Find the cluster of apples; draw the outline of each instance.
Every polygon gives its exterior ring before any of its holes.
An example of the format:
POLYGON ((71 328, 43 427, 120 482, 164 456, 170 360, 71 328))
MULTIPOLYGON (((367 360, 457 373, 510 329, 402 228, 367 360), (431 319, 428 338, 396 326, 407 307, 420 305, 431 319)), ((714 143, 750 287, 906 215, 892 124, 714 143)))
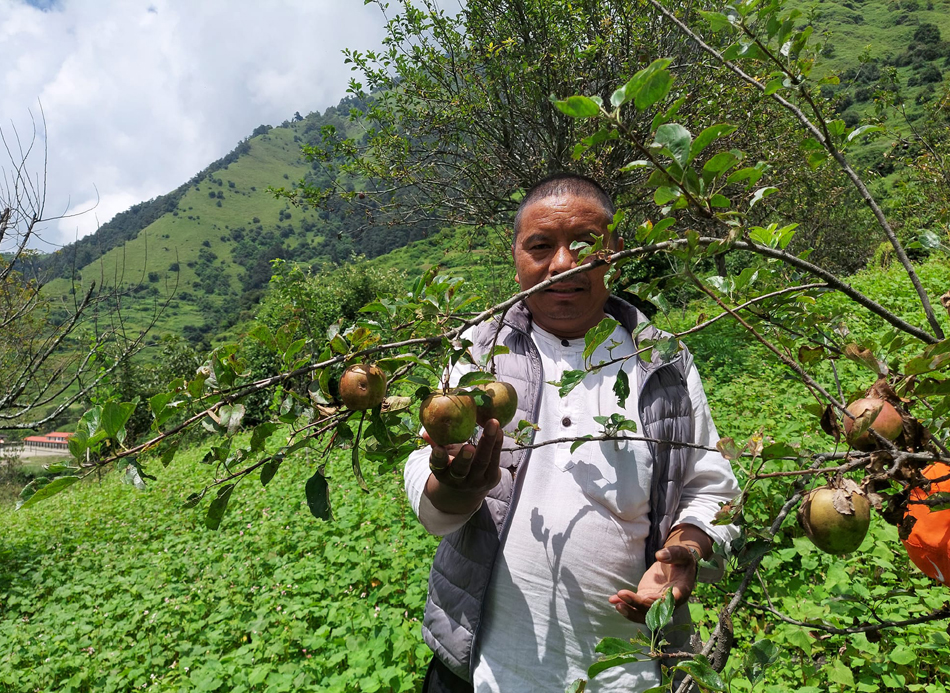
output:
MULTIPOLYGON (((477 386, 483 395, 477 397, 475 392, 460 390, 448 393, 436 392, 425 398, 420 407, 420 417, 422 424, 434 444, 442 446, 466 442, 474 435, 476 425, 485 426, 489 420, 494 419, 503 427, 511 421, 517 409, 517 393, 512 385, 498 381, 477 386)), ((385 374, 378 366, 367 364, 356 364, 346 369, 340 381, 339 391, 341 400, 348 409, 359 411, 371 409, 382 403, 386 395, 387 381, 385 374)))
MULTIPOLYGON (((870 503, 865 495, 855 483, 844 480, 811 490, 805 497, 798 512, 798 521, 805 533, 816 547, 827 553, 838 555, 851 553, 858 549, 867 534, 870 523, 870 503)), ((856 418, 845 417, 844 426, 846 440, 853 449, 872 452, 880 446, 872 430, 887 440, 896 441, 903 431, 903 418, 896 408, 885 400, 874 397, 865 397, 850 403, 847 408, 856 418), (866 427, 859 425, 859 419, 873 417, 871 425, 866 427)))

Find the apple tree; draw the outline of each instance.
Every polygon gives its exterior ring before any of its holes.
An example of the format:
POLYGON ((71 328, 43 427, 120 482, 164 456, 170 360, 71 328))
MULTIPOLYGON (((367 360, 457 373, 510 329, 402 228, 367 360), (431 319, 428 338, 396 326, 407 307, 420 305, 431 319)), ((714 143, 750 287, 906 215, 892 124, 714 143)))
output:
MULTIPOLYGON (((556 282, 607 264, 609 285, 657 306, 667 337, 638 343, 640 356, 673 354, 686 342, 728 322, 744 332, 750 352, 801 395, 796 434, 763 429, 721 439, 715 448, 732 461, 742 484, 741 496, 720 511, 720 521, 742 526, 723 588, 705 590, 703 600, 717 607, 698 646, 664 671, 666 690, 750 690, 763 680, 818 691, 834 684, 868 691, 910 683, 940 691, 940 649, 948 643, 938 625, 950 618, 950 606, 941 590, 907 573, 900 542, 915 530, 909 507, 922 504, 938 515, 950 506, 946 495, 927 491, 948 478, 927 476, 932 464, 947 461, 950 358, 946 310, 934 298, 947 274, 916 265, 849 154, 867 138, 893 136, 882 121, 848 125, 827 111, 818 91, 837 78, 820 70, 811 27, 794 8, 751 0, 695 11, 647 0, 649 9, 636 30, 677 52, 633 61, 637 44, 586 43, 571 33, 569 57, 554 69, 568 71, 588 58, 611 69, 550 84, 524 84, 551 97, 536 114, 539 143, 552 136, 549 158, 515 160, 517 130, 506 130, 506 94, 484 95, 499 110, 455 121, 427 113, 427 91, 400 101, 381 94, 368 120, 390 118, 398 124, 369 133, 395 143, 421 112, 441 129, 420 131, 415 156, 389 172, 347 140, 327 131, 327 148, 310 154, 331 166, 351 166, 379 186, 402 186, 420 214, 443 208, 454 223, 483 209, 489 222, 517 204, 516 190, 486 190, 488 171, 523 170, 507 184, 517 190, 550 163, 603 173, 620 191, 631 190, 610 229, 626 238, 625 250, 613 253, 603 239, 577 247, 579 267, 500 302, 476 296, 465 281, 427 270, 404 291, 380 296, 361 308, 357 318, 302 337, 292 325, 254 327, 249 336, 271 354, 280 372, 251 379, 240 345, 220 345, 195 373, 177 379, 146 403, 154 419, 149 440, 126 446, 122 429, 136 403, 108 401, 84 414, 71 447, 77 461, 44 489, 26 489, 23 505, 31 504, 105 465, 119 465, 141 481, 175 456, 182 432, 200 427, 214 438, 205 457, 210 481, 184 501, 204 513, 209 529, 218 528, 237 484, 256 481, 266 486, 298 450, 344 451, 360 484, 372 483, 365 471, 391 472, 422 444, 415 415, 423 398, 447 388, 446 369, 469 357, 466 329, 501 316, 516 303, 556 282), (847 185, 902 269, 901 290, 915 305, 897 304, 885 293, 867 291, 801 246, 793 205, 775 203, 796 193, 785 188, 784 163, 794 159, 814 172, 833 171, 847 185), (781 138, 782 152, 744 146, 757 140, 756 120, 728 118, 738 110, 716 82, 686 81, 691 69, 728 79, 766 120, 793 125, 781 138), (385 375, 389 391, 346 406, 340 383, 345 371, 358 363, 385 375), (245 401, 264 392, 271 400, 270 418, 244 430, 245 401), (678 320, 668 296, 693 297, 704 308, 691 325, 678 320), (427 174, 466 176, 469 163, 481 176, 432 191, 427 174), (843 553, 863 545, 870 524, 874 551, 844 559, 811 548, 843 553), (475 147, 507 138, 513 139, 509 150, 475 147), (821 514, 843 527, 828 538, 821 514), (486 139, 472 127, 497 130, 486 139)), ((476 57, 527 50, 528 40, 513 33, 510 43, 487 45, 474 30, 487 6, 474 2, 462 20, 408 5, 392 20, 393 34, 449 41, 437 62, 414 77, 433 91, 486 73, 454 68, 476 57)), ((645 656, 656 658, 672 605, 661 599, 647 617, 653 637, 601 643, 588 676, 645 656)), ((324 465, 320 464, 301 491, 318 519, 333 516, 324 465)), ((460 384, 461 395, 482 404, 498 348, 460 384)), ((556 4, 565 15, 562 29, 613 20, 596 9, 556 4)), ((638 438, 628 421, 604 421, 601 440, 638 438)), ((946 227, 921 236, 912 251, 942 252, 946 227)), ((592 364, 560 381, 565 392, 604 364, 592 364)), ((532 445, 532 425, 525 421, 506 445, 532 445)), ((611 334, 601 324, 586 335, 590 353, 611 334)), ((310 202, 335 191, 309 191, 310 202)), ((370 85, 402 89, 405 82, 370 85)), ((411 55, 413 45, 390 45, 411 55)))

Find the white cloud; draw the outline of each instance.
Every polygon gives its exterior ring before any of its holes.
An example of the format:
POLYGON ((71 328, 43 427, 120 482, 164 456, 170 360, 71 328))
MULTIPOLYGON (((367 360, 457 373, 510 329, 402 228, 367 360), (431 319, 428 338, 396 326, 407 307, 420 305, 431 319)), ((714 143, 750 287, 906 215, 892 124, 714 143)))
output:
MULTIPOLYGON (((95 230, 96 226, 135 203, 169 191, 233 148, 260 123, 278 124, 299 111, 304 114, 336 104, 344 95, 351 73, 341 55, 341 49, 378 47, 385 21, 377 7, 363 5, 362 0, 141 0, 34 0, 33 5, 19 0, 0 0, 0 95, 0 127, 9 138, 14 125, 22 137, 31 133, 30 112, 38 117, 38 103, 42 103, 48 130, 49 169, 47 214, 84 209, 99 196, 95 213, 63 220, 47 229, 44 238, 51 243, 66 243, 95 230)), ((41 158, 33 160, 34 172, 42 163, 41 158)))

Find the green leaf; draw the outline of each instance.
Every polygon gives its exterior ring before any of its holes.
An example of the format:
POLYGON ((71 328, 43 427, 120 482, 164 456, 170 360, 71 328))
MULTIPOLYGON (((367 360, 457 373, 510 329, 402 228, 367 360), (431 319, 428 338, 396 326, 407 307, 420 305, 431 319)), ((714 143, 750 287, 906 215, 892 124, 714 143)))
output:
POLYGON ((82 461, 88 447, 89 435, 83 430, 77 430, 72 436, 67 439, 67 445, 70 452, 77 460, 82 461))
POLYGON ((252 686, 257 686, 265 681, 272 670, 270 666, 266 664, 260 665, 254 668, 248 676, 248 684, 252 686))
POLYGON ((836 659, 832 661, 828 675, 829 680, 842 685, 848 690, 854 690, 855 683, 852 671, 839 660, 841 659, 836 659))
POLYGON ((825 350, 822 346, 810 347, 806 345, 802 345, 798 351, 798 360, 804 365, 810 365, 819 362, 825 358, 825 350))
POLYGON ((231 483, 223 486, 218 490, 216 498, 210 504, 205 520, 205 526, 210 530, 217 530, 222 520, 228 505, 230 498, 236 484, 231 483))
POLYGON ((770 640, 766 639, 762 639, 754 643, 749 649, 744 659, 743 665, 745 670, 745 674, 750 681, 754 686, 764 675, 767 668, 777 661, 781 653, 780 647, 770 640))
POLYGON ((251 434, 250 447, 250 452, 257 452, 263 450, 267 439, 278 429, 278 424, 271 422, 265 422, 256 426, 251 434))
POLYGON ((176 439, 162 450, 160 457, 161 464, 166 468, 172 462, 180 446, 180 439, 176 439))
POLYGON ((709 12, 700 10, 699 13, 709 25, 711 31, 715 33, 733 26, 728 17, 722 13, 716 12, 709 12))
POLYGON ((905 645, 898 645, 888 656, 889 659, 897 664, 905 666, 915 663, 917 656, 913 649, 905 645))
POLYGON ((911 359, 904 368, 904 375, 915 375, 940 369, 950 361, 950 354, 946 353, 942 353, 935 356, 921 356, 911 359))
POLYGON ((494 382, 497 378, 490 373, 483 371, 471 371, 473 372, 466 373, 459 379, 458 386, 460 388, 464 388, 494 382))
POLYGON ((666 111, 660 112, 657 113, 652 120, 650 130, 654 131, 661 125, 669 122, 677 115, 680 108, 685 102, 687 98, 685 95, 675 100, 666 111))
POLYGON ((653 603, 647 613, 645 618, 645 622, 648 628, 655 634, 671 622, 673 612, 675 607, 675 601, 671 589, 667 589, 664 595, 653 603))
POLYGON ((705 656, 701 655, 697 655, 693 660, 684 661, 677 665, 674 669, 687 673, 703 688, 710 691, 725 691, 725 685, 718 673, 711 666, 705 656))
POLYGON ((647 168, 652 166, 652 164, 649 160, 645 160, 641 159, 630 162, 619 169, 619 172, 625 173, 642 168, 647 168))
POLYGON ((767 96, 769 96, 777 92, 784 84, 784 78, 779 77, 769 81, 766 85, 763 93, 767 96))
POLYGON ((797 457, 798 453, 797 450, 786 443, 782 442, 777 442, 763 448, 761 455, 762 459, 765 460, 774 459, 782 457, 797 457))
POLYGON ((817 170, 823 162, 824 163, 828 158, 828 154, 824 151, 816 151, 809 154, 806 159, 807 163, 812 170, 817 170))
POLYGON ((258 341, 272 351, 277 351, 277 344, 274 335, 268 326, 260 322, 255 322, 254 326, 247 334, 258 341))
POLYGON ((170 401, 178 394, 174 392, 163 392, 157 394, 150 398, 148 400, 149 407, 152 412, 154 417, 158 419, 170 401))
POLYGON ((637 93, 634 100, 635 107, 641 112, 646 110, 654 105, 666 97, 670 90, 673 82, 673 77, 668 71, 664 70, 652 75, 637 93))
POLYGON ((629 378, 626 372, 621 368, 618 372, 613 388, 614 393, 617 397, 618 405, 621 409, 625 409, 627 399, 631 392, 629 378))
POLYGON ((276 474, 282 462, 283 458, 274 456, 261 467, 260 477, 260 481, 263 487, 266 487, 276 474))
POLYGON ((861 135, 875 133, 884 131, 884 127, 873 125, 863 125, 851 131, 848 135, 846 141, 849 142, 861 136, 861 135))
POLYGON ((612 656, 617 654, 640 653, 642 647, 633 645, 631 642, 617 638, 607 637, 600 640, 595 648, 595 652, 607 656, 612 656))
MULTIPOLYGON (((708 175, 710 180, 726 171, 736 165, 739 161, 738 157, 732 152, 719 152, 709 159, 703 167, 703 173, 708 175)), ((727 178, 727 182, 730 182, 727 178)))
POLYGON ((583 352, 583 356, 586 361, 590 360, 597 348, 609 338, 619 324, 617 321, 609 317, 605 317, 595 326, 588 330, 585 336, 585 347, 583 352))
POLYGON ((352 470, 359 486, 365 492, 369 492, 369 489, 362 474, 359 457, 359 448, 358 441, 355 441, 352 447, 351 454, 351 462, 352 470))
POLYGON ((580 446, 589 441, 594 437, 591 435, 586 435, 580 438, 579 438, 572 443, 570 450, 571 453, 575 452, 580 446))
POLYGON ((685 167, 689 159, 690 149, 692 138, 688 130, 679 124, 672 123, 663 125, 657 129, 655 139, 657 144, 661 145, 669 154, 681 167, 685 167))
POLYGON ((120 403, 112 401, 107 402, 103 407, 102 411, 101 424, 102 428, 110 438, 116 438, 125 425, 137 406, 138 398, 133 402, 124 402, 120 403))
POLYGON ((739 182, 746 181, 747 189, 756 183, 762 177, 763 170, 757 167, 746 167, 732 173, 726 180, 727 185, 739 182))
POLYGON ((710 200, 710 206, 716 208, 729 208, 731 205, 731 201, 726 197, 720 194, 714 194, 710 200))
POLYGON ((584 693, 586 690, 586 679, 578 679, 573 682, 565 689, 565 693, 584 693))
POLYGON ((764 187, 756 190, 751 199, 749 205, 750 209, 766 197, 775 193, 778 192, 778 188, 769 186, 770 187, 764 187))
POLYGON ((614 667, 621 666, 634 662, 643 661, 645 657, 632 653, 628 654, 616 655, 599 660, 590 666, 587 671, 588 677, 592 678, 603 671, 614 667))
POLYGON ((559 387, 559 397, 564 397, 569 393, 583 380, 587 373, 587 370, 568 370, 564 372, 560 381, 548 381, 548 383, 559 387))
POLYGON ((329 497, 329 488, 321 467, 308 480, 306 484, 306 496, 308 508, 313 516, 318 519, 325 520, 331 520, 331 513, 329 497))
POLYGON ((655 191, 654 198, 655 205, 662 206, 678 198, 681 193, 679 189, 665 186, 661 186, 655 191))
POLYGON ((337 334, 330 340, 329 345, 333 352, 340 354, 347 354, 349 347, 346 341, 341 335, 337 334))
POLYGON ((600 114, 600 106, 591 98, 584 96, 575 95, 571 96, 564 100, 554 100, 555 106, 564 114, 574 118, 589 118, 600 114))
POLYGON ((729 124, 717 124, 706 128, 697 136, 690 149, 689 160, 693 160, 708 146, 718 138, 727 136, 736 131, 737 127, 729 124))
POLYGON ((182 504, 181 506, 183 509, 187 509, 195 507, 203 498, 207 490, 206 488, 200 492, 194 492, 190 494, 182 504))
POLYGON ((616 108, 633 99, 644 86, 653 76, 662 71, 671 63, 671 59, 659 59, 654 61, 647 67, 639 71, 623 86, 617 89, 611 97, 611 104, 616 108))
MULTIPOLYGON (((18 510, 25 508, 47 499, 59 493, 79 481, 81 477, 72 475, 58 477, 47 483, 41 488, 37 488, 38 484, 32 487, 37 489, 26 498, 17 503, 16 508, 18 510)), ((21 491, 21 499, 24 495, 21 491)))

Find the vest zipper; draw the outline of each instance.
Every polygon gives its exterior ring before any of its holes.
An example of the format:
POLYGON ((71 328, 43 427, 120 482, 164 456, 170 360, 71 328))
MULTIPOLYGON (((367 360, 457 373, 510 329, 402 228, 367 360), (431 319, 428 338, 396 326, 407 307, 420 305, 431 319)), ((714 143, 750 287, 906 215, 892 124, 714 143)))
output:
MULTIPOLYGON (((475 650, 477 646, 479 632, 482 624, 486 602, 487 589, 490 584, 496 561, 504 547, 513 514, 514 507, 520 494, 521 485, 524 477, 522 470, 527 467, 533 450, 529 449, 515 471, 513 477, 511 495, 502 525, 498 549, 491 563, 488 580, 481 598, 478 622, 472 634, 472 649, 470 653, 469 678, 474 682, 474 670, 476 662, 475 650)), ((508 323, 510 329, 521 334, 528 342, 540 364, 540 356, 529 334, 508 323)), ((539 412, 542 390, 541 385, 539 384, 531 416, 536 422, 539 412)), ((532 443, 534 439, 534 433, 532 433, 532 443)))

